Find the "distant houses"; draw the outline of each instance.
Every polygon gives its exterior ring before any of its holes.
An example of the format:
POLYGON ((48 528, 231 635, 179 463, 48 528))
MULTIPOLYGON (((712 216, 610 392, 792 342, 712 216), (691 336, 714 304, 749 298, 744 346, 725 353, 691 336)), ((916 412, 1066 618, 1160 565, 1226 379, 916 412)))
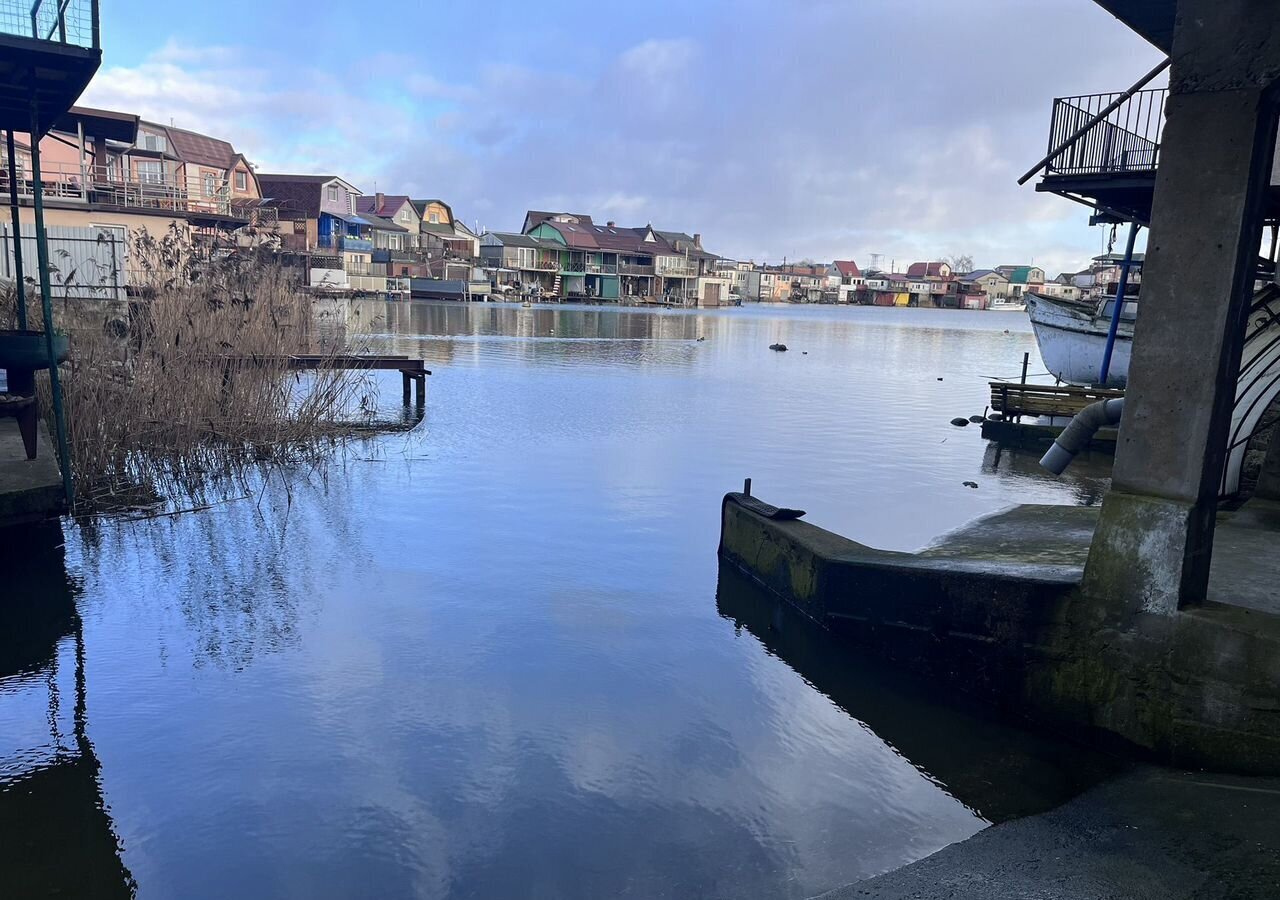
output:
MULTIPOLYGON (((131 233, 187 233, 195 241, 215 241, 232 252, 253 247, 273 252, 298 272, 298 281, 314 290, 379 295, 391 298, 516 296, 532 299, 709 307, 752 301, 982 309, 1035 291, 1069 300, 1093 297, 1116 286, 1120 261, 1115 253, 1096 258, 1088 269, 1046 280, 1044 270, 1028 263, 960 273, 939 259, 912 262, 904 272, 863 269, 852 259, 767 265, 725 258, 704 246, 701 233, 598 220, 585 213, 528 209, 517 229, 494 231, 468 228, 444 198, 420 198, 408 191, 367 193, 341 173, 262 173, 230 141, 122 112, 74 107, 41 140, 43 190, 49 224, 84 228, 122 247, 131 233)), ((18 189, 22 221, 31 222, 30 136, 16 133, 17 171, 0 175, 18 189)), ((1129 282, 1133 291, 1140 282, 1141 253, 1129 282)))

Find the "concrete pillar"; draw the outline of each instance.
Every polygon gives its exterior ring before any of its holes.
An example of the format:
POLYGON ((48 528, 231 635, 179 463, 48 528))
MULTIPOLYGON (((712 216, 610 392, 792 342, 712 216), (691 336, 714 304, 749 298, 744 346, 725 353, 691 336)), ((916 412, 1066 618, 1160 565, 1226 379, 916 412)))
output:
POLYGON ((1085 573, 1085 593, 1123 609, 1168 613, 1205 599, 1216 508, 1255 261, 1259 248, 1262 200, 1269 180, 1276 129, 1274 86, 1280 74, 1280 21, 1273 0, 1179 0, 1173 45, 1170 86, 1124 417, 1119 437, 1112 489, 1104 503, 1085 573))

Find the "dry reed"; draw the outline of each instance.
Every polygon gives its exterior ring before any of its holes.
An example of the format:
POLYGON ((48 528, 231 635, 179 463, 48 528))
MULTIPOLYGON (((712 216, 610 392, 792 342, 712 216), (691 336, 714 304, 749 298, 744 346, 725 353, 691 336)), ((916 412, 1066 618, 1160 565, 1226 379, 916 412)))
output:
MULTIPOLYGON (((197 243, 175 228, 159 238, 138 232, 127 251, 132 295, 126 305, 94 301, 59 301, 55 316, 58 329, 71 334, 71 360, 61 368, 72 461, 80 509, 207 497, 211 487, 243 484, 248 474, 268 466, 314 462, 371 423, 376 405, 375 383, 368 371, 332 369, 302 372, 290 369, 287 357, 299 354, 336 355, 361 351, 360 341, 349 338, 344 301, 315 300, 297 287, 271 254, 197 243)), ((0 303, 0 321, 13 328, 12 290, 0 303)), ((38 302, 28 302, 30 328, 42 328, 38 302)))

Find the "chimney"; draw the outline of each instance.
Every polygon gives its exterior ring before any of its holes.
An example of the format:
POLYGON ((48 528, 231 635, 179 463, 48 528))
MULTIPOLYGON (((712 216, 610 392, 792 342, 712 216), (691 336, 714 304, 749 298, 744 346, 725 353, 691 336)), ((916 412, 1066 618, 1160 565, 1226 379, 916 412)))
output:
POLYGON ((383 208, 385 200, 385 194, 381 192, 375 192, 375 214, 380 214, 383 208))
POLYGON ((701 238, 701 233, 695 233, 693 236, 694 245, 699 249, 703 248, 702 247, 701 238))
POLYGON ((616 222, 612 220, 608 220, 606 224, 608 228, 609 227, 612 228, 616 226, 616 222))

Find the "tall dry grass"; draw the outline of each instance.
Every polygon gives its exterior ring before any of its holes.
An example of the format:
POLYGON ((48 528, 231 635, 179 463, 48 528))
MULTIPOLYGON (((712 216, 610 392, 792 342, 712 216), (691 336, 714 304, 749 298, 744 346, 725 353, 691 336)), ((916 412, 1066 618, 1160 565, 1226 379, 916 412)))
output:
MULTIPOLYGON (((210 485, 234 483, 266 465, 314 462, 371 422, 376 405, 375 383, 367 371, 332 369, 304 372, 289 369, 287 356, 299 354, 336 355, 363 351, 363 339, 344 322, 342 301, 316 300, 297 289, 289 274, 270 254, 195 243, 181 231, 173 229, 159 238, 140 231, 126 253, 133 295, 125 313, 95 301, 59 302, 54 324, 71 335, 71 360, 61 369, 73 471, 81 508, 136 503, 157 498, 206 495, 210 485)), ((14 327, 12 290, 0 302, 0 327, 14 327)), ((29 327, 42 328, 38 301, 31 302, 29 290, 29 327)))

